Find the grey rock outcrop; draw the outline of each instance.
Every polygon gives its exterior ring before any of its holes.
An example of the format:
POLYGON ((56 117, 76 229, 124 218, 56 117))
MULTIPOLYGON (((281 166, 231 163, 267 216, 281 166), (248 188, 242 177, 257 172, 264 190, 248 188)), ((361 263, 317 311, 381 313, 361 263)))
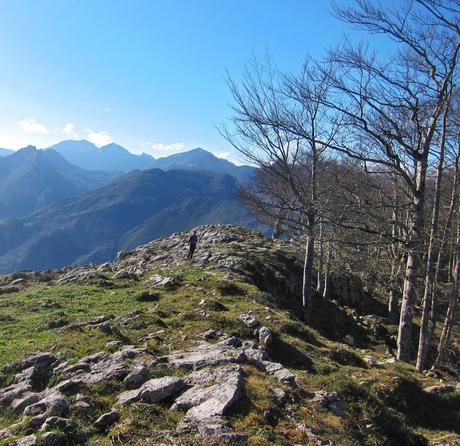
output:
POLYGON ((115 410, 111 410, 111 411, 102 415, 94 422, 94 426, 97 430, 102 431, 106 430, 109 427, 117 421, 118 421, 120 417, 119 412, 115 410))
POLYGON ((118 396, 118 404, 126 404, 132 402, 140 401, 148 403, 154 403, 165 399, 177 393, 186 386, 186 382, 183 378, 175 377, 164 377, 162 378, 152 379, 144 383, 139 389, 123 392, 118 396))

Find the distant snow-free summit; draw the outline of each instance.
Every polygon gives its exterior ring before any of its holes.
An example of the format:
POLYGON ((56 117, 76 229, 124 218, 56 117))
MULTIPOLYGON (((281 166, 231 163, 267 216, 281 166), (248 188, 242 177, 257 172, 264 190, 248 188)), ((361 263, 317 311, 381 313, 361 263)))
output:
POLYGON ((240 182, 247 182, 256 169, 249 166, 238 166, 225 159, 219 158, 210 152, 200 148, 156 159, 149 155, 144 153, 140 155, 134 154, 118 144, 112 143, 99 148, 87 140, 65 140, 45 150, 55 150, 69 162, 87 170, 94 170, 128 172, 135 170, 144 170, 158 168, 166 171, 176 169, 200 170, 230 174, 240 182))

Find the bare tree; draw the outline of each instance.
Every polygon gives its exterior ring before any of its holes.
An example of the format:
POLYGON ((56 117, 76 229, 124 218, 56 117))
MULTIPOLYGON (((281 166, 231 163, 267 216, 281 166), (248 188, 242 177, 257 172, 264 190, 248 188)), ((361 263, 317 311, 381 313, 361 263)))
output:
POLYGON ((246 77, 239 86, 229 79, 229 85, 234 99, 232 129, 222 129, 222 133, 231 144, 251 162, 262 169, 268 170, 283 183, 292 199, 285 210, 285 220, 294 215, 295 225, 301 229, 305 236, 305 253, 303 273, 303 284, 302 303, 305 320, 309 320, 312 313, 312 278, 316 229, 321 213, 322 196, 328 192, 320 189, 321 164, 328 149, 328 142, 332 140, 339 124, 331 125, 326 116, 329 109, 323 105, 328 94, 325 74, 319 71, 311 60, 307 59, 300 75, 296 76, 282 75, 273 68, 269 60, 262 64, 254 59, 246 72, 246 77))
POLYGON ((406 184, 411 195, 412 206, 410 226, 405 247, 407 256, 398 337, 398 359, 408 361, 411 355, 411 339, 413 306, 416 300, 416 280, 423 251, 423 230, 425 223, 424 211, 426 190, 426 180, 430 154, 433 150, 433 140, 448 99, 450 85, 458 74, 457 65, 460 46, 458 25, 459 19, 458 5, 453 1, 414 1, 395 11, 366 0, 356 0, 354 7, 335 7, 339 18, 372 32, 386 35, 400 45, 400 49, 390 60, 381 60, 361 46, 354 47, 348 43, 330 54, 330 60, 337 67, 331 72, 330 85, 337 94, 336 99, 328 105, 347 119, 348 127, 334 147, 339 151, 369 164, 386 166, 398 174, 406 184))
POLYGON ((450 101, 447 101, 441 122, 439 147, 438 154, 439 157, 436 169, 436 174, 434 188, 434 195, 427 251, 426 255, 425 284, 423 299, 423 304, 416 367, 418 371, 423 371, 427 352, 429 335, 429 324, 433 300, 434 282, 435 274, 435 260, 438 238, 438 233, 441 193, 441 185, 444 169, 446 142, 449 130, 448 125, 448 118, 450 111, 450 101))

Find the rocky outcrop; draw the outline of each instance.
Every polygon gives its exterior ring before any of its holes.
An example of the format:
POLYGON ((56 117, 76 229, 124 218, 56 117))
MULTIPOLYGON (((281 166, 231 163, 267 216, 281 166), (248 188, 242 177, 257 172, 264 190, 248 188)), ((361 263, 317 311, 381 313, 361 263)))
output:
POLYGON ((191 383, 194 383, 193 387, 188 390, 178 398, 172 407, 173 410, 187 410, 187 411, 182 421, 177 428, 178 432, 186 432, 192 430, 196 430, 203 435, 219 436, 231 434, 231 430, 224 416, 233 405, 241 396, 242 377, 240 366, 232 364, 233 365, 226 365, 213 369, 208 369, 193 373, 188 378, 191 383))
MULTIPOLYGON (((215 331, 209 331, 203 337, 213 342, 205 341, 189 349, 173 352, 162 358, 155 358, 147 349, 126 345, 113 353, 99 352, 82 358, 73 364, 60 360, 49 353, 38 353, 27 357, 20 362, 8 365, 6 369, 17 371, 8 387, 0 391, 0 401, 2 405, 9 405, 23 416, 29 430, 40 433, 40 442, 45 437, 52 445, 55 440, 53 432, 57 429, 68 439, 83 438, 77 429, 72 417, 77 415, 91 421, 95 431, 104 432, 121 417, 117 407, 95 419, 90 397, 92 385, 118 380, 127 389, 118 395, 118 406, 140 402, 145 404, 164 403, 172 404, 171 410, 185 412, 184 416, 177 428, 177 433, 193 433, 215 439, 234 441, 244 440, 244 435, 233 432, 226 416, 242 395, 243 374, 240 365, 250 364, 272 375, 284 384, 295 385, 295 376, 280 364, 268 361, 266 351, 256 347, 254 341, 246 341, 215 331), (164 369, 165 364, 178 370, 189 371, 185 376, 167 376, 151 379, 150 368, 164 369), (33 385, 36 367, 46 371, 47 376, 53 376, 53 385, 38 389, 33 385)), ((33 435, 21 439, 24 443, 36 441, 37 437, 33 435)), ((278 399, 285 401, 287 397, 282 389, 278 389, 278 399)), ((105 317, 92 322, 105 323, 105 317)), ((9 431, 5 430, 2 435, 7 436, 9 431)))
POLYGON ((118 404, 125 404, 140 401, 146 403, 155 403, 163 400, 177 393, 186 386, 186 382, 183 378, 173 377, 164 377, 162 378, 152 379, 146 382, 138 389, 124 392, 119 395, 118 400, 118 404))

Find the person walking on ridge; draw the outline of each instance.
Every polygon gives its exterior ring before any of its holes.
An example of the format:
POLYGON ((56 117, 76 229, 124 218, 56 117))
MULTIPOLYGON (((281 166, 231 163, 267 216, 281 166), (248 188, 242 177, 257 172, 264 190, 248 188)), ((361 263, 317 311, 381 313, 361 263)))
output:
POLYGON ((188 259, 192 259, 192 258, 198 242, 197 232, 195 229, 192 234, 189 238, 188 240, 189 248, 189 252, 187 256, 188 259))

